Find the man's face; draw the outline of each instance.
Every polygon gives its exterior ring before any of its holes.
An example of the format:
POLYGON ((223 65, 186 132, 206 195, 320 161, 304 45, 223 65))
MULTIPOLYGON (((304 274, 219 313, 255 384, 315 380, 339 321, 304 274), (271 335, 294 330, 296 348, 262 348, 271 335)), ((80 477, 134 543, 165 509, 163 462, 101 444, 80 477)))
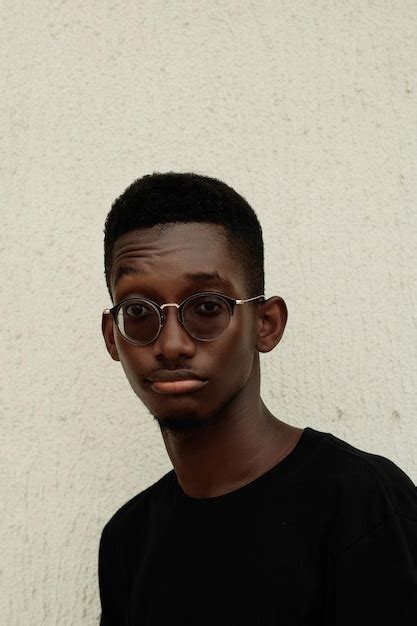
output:
MULTIPOLYGON (((177 319, 178 311, 173 307, 165 307, 166 322, 156 340, 146 346, 136 346, 126 341, 118 331, 110 315, 103 316, 103 330, 109 352, 114 360, 119 360, 134 391, 158 421, 162 428, 181 423, 191 428, 212 419, 239 394, 256 374, 256 312, 257 302, 235 307, 229 326, 221 336, 210 342, 199 341, 190 336, 177 319), (174 370, 186 370, 208 382, 194 390, 176 393, 155 388, 149 378, 174 370)), ((158 303, 180 303, 189 296, 202 291, 214 291, 240 300, 261 294, 248 293, 243 271, 236 265, 222 227, 210 224, 183 223, 134 231, 120 237, 116 242, 113 251, 112 285, 115 304, 130 297, 144 297, 158 303), (121 271, 128 266, 136 271, 121 271)))

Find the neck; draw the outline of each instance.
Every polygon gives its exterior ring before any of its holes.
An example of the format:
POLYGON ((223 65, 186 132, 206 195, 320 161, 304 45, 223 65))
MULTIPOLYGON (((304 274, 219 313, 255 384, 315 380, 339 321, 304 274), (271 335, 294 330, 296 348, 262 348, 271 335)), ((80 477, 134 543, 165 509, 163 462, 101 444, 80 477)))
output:
POLYGON ((183 433, 162 432, 165 445, 180 484, 185 493, 191 497, 202 498, 212 497, 228 493, 251 482, 280 462, 296 445, 302 433, 302 429, 295 428, 279 420, 271 414, 260 397, 259 388, 259 376, 254 376, 255 380, 247 384, 230 404, 220 412, 207 427, 183 433))

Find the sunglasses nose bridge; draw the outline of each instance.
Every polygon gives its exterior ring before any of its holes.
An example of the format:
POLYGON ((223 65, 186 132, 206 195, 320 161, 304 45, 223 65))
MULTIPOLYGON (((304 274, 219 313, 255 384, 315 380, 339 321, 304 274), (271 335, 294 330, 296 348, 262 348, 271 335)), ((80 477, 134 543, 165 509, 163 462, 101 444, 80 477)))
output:
POLYGON ((179 322, 183 325, 182 314, 181 305, 180 305, 176 303, 165 303, 165 304, 159 306, 160 312, 161 324, 161 328, 164 326, 167 318, 164 309, 170 307, 175 307, 177 310, 177 318, 179 322))

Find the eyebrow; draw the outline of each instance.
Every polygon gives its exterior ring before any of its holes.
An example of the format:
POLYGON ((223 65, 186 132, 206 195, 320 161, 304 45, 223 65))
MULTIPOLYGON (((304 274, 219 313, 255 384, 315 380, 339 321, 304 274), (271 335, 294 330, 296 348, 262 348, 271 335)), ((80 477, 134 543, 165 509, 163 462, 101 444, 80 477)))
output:
MULTIPOLYGON (((220 276, 216 270, 211 272, 200 272, 186 273, 185 278, 193 282, 218 283, 225 287, 231 287, 230 282, 220 276)), ((132 266, 122 265, 124 266, 119 266, 115 274, 114 287, 122 277, 133 274, 134 275, 146 276, 148 274, 143 270, 132 266)))
POLYGON ((225 287, 231 287, 230 282, 225 279, 221 277, 217 271, 207 272, 189 273, 185 274, 185 278, 194 282, 219 283, 225 287))
POLYGON ((141 269, 130 266, 119 266, 115 274, 114 285, 115 286, 120 279, 124 276, 132 274, 144 276, 147 273, 142 270, 141 269))

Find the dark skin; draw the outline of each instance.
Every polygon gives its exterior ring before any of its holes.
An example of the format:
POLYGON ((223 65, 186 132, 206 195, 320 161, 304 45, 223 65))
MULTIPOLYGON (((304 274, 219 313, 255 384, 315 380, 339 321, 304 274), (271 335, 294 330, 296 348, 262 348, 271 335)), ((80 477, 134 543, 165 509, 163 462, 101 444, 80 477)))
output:
MULTIPOLYGON (((110 315, 103 314, 102 329, 107 349, 113 360, 120 362, 133 389, 159 423, 167 451, 182 489, 190 497, 205 498, 226 494, 251 482, 276 465, 294 449, 303 431, 281 421, 271 414, 260 397, 260 370, 259 353, 269 352, 280 342, 287 320, 287 309, 283 299, 275 296, 262 303, 256 302, 236 306, 229 327, 220 337, 210 342, 198 341, 189 335, 177 319, 177 310, 172 307, 166 308, 166 323, 157 339, 147 346, 136 346, 126 341, 118 331, 110 315), (158 393, 152 387, 148 377, 163 372, 172 372, 179 369, 189 371, 207 381, 201 388, 187 393, 158 393)), ((115 304, 129 297, 142 296, 159 303, 180 303, 187 297, 200 291, 213 291, 238 299, 244 299, 261 294, 249 293, 245 273, 235 260, 223 227, 211 224, 188 223, 133 231, 122 236, 116 242, 113 250, 112 291, 115 304), (116 282, 117 272, 127 265, 137 272, 124 273, 116 282)))

